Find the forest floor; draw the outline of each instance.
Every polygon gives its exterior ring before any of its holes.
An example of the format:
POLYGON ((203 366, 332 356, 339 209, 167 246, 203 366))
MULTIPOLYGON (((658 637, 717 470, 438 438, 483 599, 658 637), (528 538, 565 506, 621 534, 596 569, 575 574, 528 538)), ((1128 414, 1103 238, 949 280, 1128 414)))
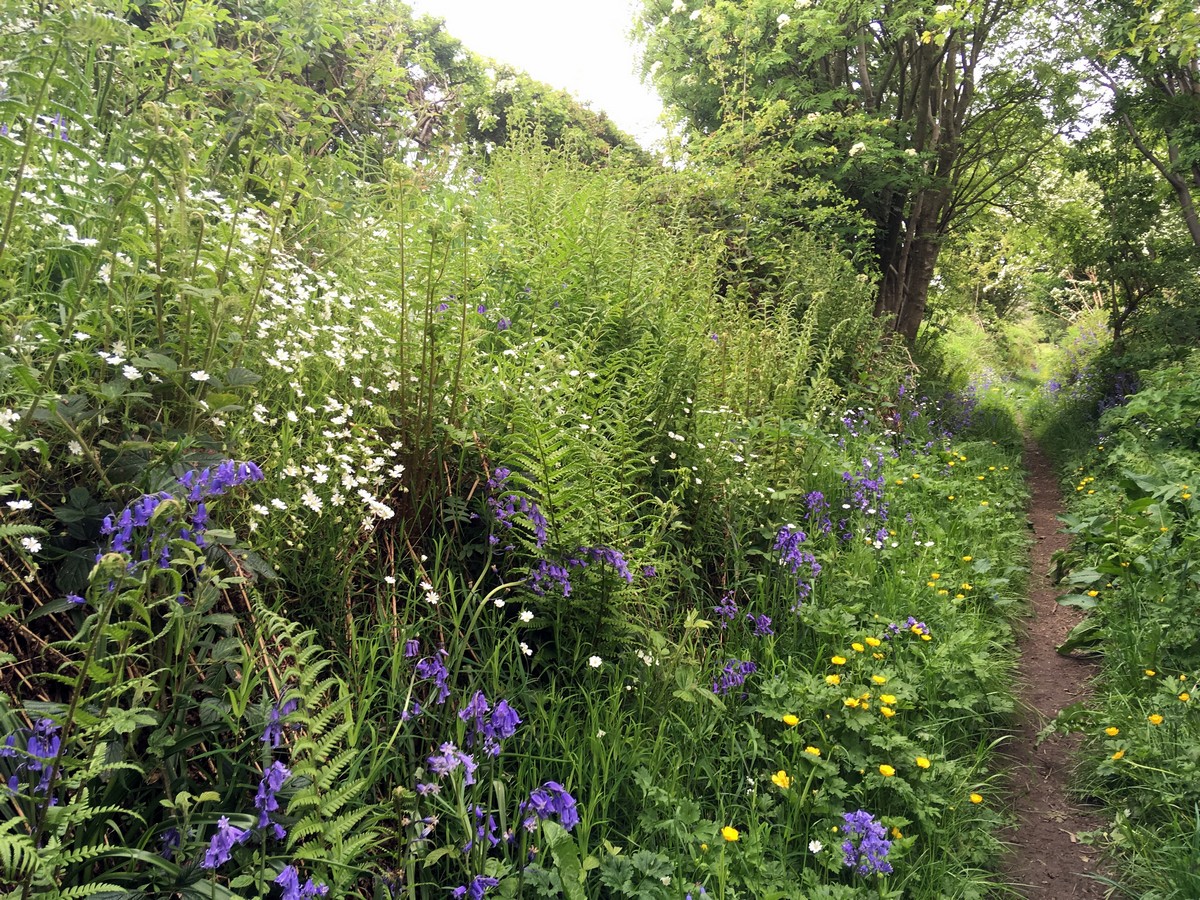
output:
POLYGON ((1079 835, 1100 828, 1103 820, 1069 796, 1068 786, 1077 738, 1056 734, 1037 744, 1038 733, 1063 708, 1087 697, 1096 666, 1089 661, 1061 656, 1055 650, 1082 616, 1079 611, 1060 606, 1050 570, 1053 553, 1069 545, 1069 536, 1061 532, 1057 517, 1063 503, 1054 467, 1033 439, 1026 437, 1025 459, 1032 490, 1030 518, 1035 538, 1031 556, 1030 610, 1018 642, 1018 719, 1013 738, 1001 752, 1008 765, 1015 824, 1001 836, 1011 848, 1002 868, 1007 880, 1028 900, 1066 900, 1070 898, 1105 898, 1111 889, 1092 877, 1102 871, 1097 848, 1081 841, 1079 835))

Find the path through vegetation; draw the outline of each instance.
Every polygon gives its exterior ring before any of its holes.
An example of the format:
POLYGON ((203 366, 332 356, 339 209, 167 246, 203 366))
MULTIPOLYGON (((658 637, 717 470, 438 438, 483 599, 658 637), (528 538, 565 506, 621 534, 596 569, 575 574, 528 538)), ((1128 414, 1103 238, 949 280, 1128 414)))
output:
POLYGON ((1032 555, 1030 615, 1018 644, 1020 653, 1018 728, 1006 752, 1010 767, 1016 825, 1004 836, 1011 848, 1004 873, 1028 900, 1064 900, 1068 898, 1104 898, 1108 889, 1089 875, 1097 873, 1097 853, 1094 847, 1079 842, 1078 834, 1097 828, 1101 821, 1067 797, 1072 755, 1078 741, 1058 734, 1037 745, 1037 734, 1061 709, 1085 697, 1094 666, 1085 661, 1061 656, 1054 651, 1081 617, 1077 611, 1056 604, 1056 590, 1049 572, 1053 554, 1070 542, 1057 523, 1062 499, 1053 465, 1033 440, 1026 439, 1025 456, 1032 492, 1030 516, 1035 539, 1032 555))

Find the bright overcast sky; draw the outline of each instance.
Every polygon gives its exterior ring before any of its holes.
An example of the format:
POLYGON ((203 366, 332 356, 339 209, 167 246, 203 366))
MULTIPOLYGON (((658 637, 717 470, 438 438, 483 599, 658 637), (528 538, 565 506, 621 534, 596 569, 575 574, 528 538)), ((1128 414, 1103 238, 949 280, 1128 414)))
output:
POLYGON ((618 126, 648 146, 665 135, 658 121, 662 105, 653 89, 642 85, 636 72, 638 51, 628 38, 634 16, 634 0, 408 0, 416 11, 445 18, 449 31, 473 52, 522 69, 538 80, 569 91, 596 110, 603 110, 618 126))

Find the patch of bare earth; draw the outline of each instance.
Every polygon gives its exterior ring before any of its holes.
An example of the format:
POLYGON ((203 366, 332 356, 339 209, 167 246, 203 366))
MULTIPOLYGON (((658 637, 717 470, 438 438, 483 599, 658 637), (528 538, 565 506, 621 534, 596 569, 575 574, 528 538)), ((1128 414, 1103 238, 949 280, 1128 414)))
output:
POLYGON ((1070 537, 1060 532, 1061 492, 1052 466, 1039 447, 1027 437, 1024 455, 1032 490, 1030 517, 1034 534, 1030 583, 1031 607, 1018 641, 1018 715, 1013 737, 1002 751, 1000 763, 1007 766, 1015 825, 1001 836, 1010 848, 1001 870, 1006 881, 1028 900, 1066 900, 1070 898, 1105 898, 1110 888, 1088 876, 1100 872, 1097 848, 1080 842, 1078 834, 1102 827, 1100 817, 1068 796, 1068 783, 1078 739, 1057 734, 1036 745, 1037 734, 1061 709, 1088 696, 1087 682, 1096 672, 1089 661, 1061 656, 1055 650, 1082 616, 1079 612, 1056 604, 1057 591, 1048 575, 1054 553, 1068 545, 1070 537))

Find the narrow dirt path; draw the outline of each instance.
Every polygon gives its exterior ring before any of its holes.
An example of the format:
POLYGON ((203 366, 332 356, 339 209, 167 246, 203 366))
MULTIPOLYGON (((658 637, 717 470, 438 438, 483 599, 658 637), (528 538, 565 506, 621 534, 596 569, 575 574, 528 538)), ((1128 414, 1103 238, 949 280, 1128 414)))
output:
POLYGON ((1076 834, 1101 827, 1101 819, 1078 805, 1067 794, 1072 755, 1079 741, 1057 734, 1035 747, 1037 734, 1061 709, 1087 696, 1086 682, 1095 672, 1091 662, 1059 656, 1055 650, 1082 615, 1055 603, 1056 589, 1047 575, 1054 552, 1069 545, 1069 536, 1060 533, 1057 517, 1063 502, 1053 467, 1036 443, 1026 437, 1025 458, 1032 490, 1030 517, 1034 533, 1030 579, 1031 611, 1018 642, 1020 657, 1018 673, 1018 720, 1014 736, 1002 753, 1009 772, 1016 825, 1001 836, 1012 848, 1003 865, 1003 876, 1028 900, 1066 900, 1070 898, 1106 898, 1109 888, 1087 876, 1098 872, 1097 848, 1077 842, 1076 834))

